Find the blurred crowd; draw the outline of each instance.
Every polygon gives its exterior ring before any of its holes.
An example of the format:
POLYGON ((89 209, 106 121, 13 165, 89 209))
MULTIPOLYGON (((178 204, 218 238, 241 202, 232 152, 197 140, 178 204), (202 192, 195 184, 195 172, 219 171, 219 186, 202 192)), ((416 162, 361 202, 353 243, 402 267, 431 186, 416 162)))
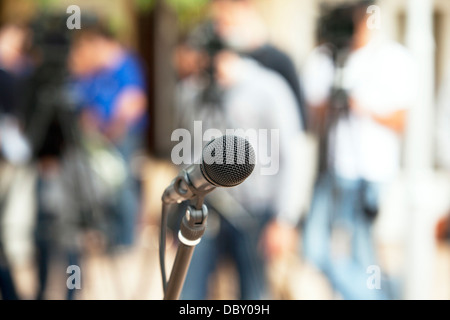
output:
MULTIPOLYGON (((177 79, 173 123, 174 128, 185 128, 195 137, 195 121, 202 121, 202 130, 219 129, 266 130, 273 134, 258 142, 259 154, 280 153, 277 174, 263 175, 259 169, 269 166, 260 159, 252 176, 240 186, 228 189, 218 189, 206 197, 209 214, 207 231, 194 253, 182 294, 183 299, 201 300, 210 298, 213 276, 224 260, 231 261, 235 269, 238 299, 272 299, 268 267, 293 254, 320 271, 336 297, 344 299, 402 299, 398 281, 382 271, 379 289, 376 282, 368 284, 368 268, 381 265, 373 232, 384 193, 400 173, 403 136, 407 126, 408 111, 415 102, 418 85, 417 71, 412 54, 401 44, 382 38, 376 29, 369 27, 367 9, 374 1, 360 1, 323 8, 317 35, 317 45, 299 72, 291 57, 271 42, 267 28, 252 0, 212 0, 208 5, 208 18, 191 30, 182 33, 171 58, 177 79)), ((135 156, 143 150, 149 124, 148 101, 148 79, 138 54, 120 43, 106 26, 96 19, 85 23, 80 31, 68 32, 64 17, 51 16, 28 25, 6 24, 0 27, 0 220, 18 170, 25 165, 35 171, 33 241, 37 285, 34 299, 45 299, 53 264, 80 266, 87 234, 93 235, 105 253, 113 257, 135 246, 142 222, 142 179, 133 166, 135 156)), ((442 166, 450 167, 449 100, 448 80, 440 94, 438 136, 442 166)), ((0 295, 2 299, 22 299, 18 293, 0 227, 0 295)), ((450 238, 450 221, 445 216, 437 227, 438 239, 450 238)), ((66 299, 76 299, 77 289, 67 285, 66 299)), ((176 232, 180 220, 174 219, 171 228, 176 232)), ((181 216, 184 205, 171 214, 181 216)), ((199 158, 199 150, 193 149, 193 158, 199 158)))
MULTIPOLYGON (((7 179, 2 196, 2 205, 7 201, 8 186, 14 178, 15 167, 31 164, 37 174, 35 190, 36 208, 34 227, 34 250, 37 280, 36 299, 44 299, 52 264, 60 263, 68 265, 80 265, 81 236, 86 229, 99 230, 104 237, 105 250, 111 254, 134 244, 137 218, 140 206, 138 178, 133 175, 131 165, 133 156, 143 145, 142 137, 147 124, 146 105, 146 82, 139 58, 119 43, 107 28, 94 21, 72 35, 65 31, 65 17, 51 16, 44 23, 40 22, 30 27, 11 24, 3 26, 0 33, 1 61, 1 109, 2 180, 7 179)), ((2 249, 0 289, 4 299, 18 299, 6 256, 2 249)), ((74 298, 75 289, 68 286, 67 299, 74 298)))

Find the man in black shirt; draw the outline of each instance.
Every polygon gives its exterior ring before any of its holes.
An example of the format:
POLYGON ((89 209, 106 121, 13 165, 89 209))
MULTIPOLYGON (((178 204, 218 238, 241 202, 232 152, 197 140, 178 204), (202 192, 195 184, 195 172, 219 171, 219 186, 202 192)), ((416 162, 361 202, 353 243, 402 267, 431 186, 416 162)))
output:
POLYGON ((286 54, 269 43, 266 31, 263 23, 253 5, 252 0, 212 0, 212 10, 216 31, 224 43, 229 47, 242 54, 249 56, 265 67, 279 73, 287 82, 291 88, 297 102, 300 111, 303 128, 306 129, 307 123, 307 112, 302 91, 299 77, 292 59, 286 54))

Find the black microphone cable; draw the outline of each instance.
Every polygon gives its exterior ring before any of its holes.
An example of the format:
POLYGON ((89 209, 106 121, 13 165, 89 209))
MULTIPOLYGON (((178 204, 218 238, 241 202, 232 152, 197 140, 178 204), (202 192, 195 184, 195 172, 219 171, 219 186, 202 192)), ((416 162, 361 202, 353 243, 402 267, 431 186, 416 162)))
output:
POLYGON ((159 256, 162 281, 164 295, 166 293, 167 283, 167 279, 165 265, 165 261, 166 239, 168 215, 170 205, 163 202, 162 205, 162 209, 160 225, 160 235, 159 256))

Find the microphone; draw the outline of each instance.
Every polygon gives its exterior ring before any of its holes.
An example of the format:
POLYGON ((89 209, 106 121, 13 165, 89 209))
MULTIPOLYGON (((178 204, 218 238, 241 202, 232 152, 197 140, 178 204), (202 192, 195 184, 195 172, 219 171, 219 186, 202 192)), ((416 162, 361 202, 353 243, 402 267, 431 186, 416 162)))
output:
POLYGON ((177 177, 170 184, 163 193, 162 200, 165 204, 179 203, 196 197, 203 199, 206 194, 212 191, 217 187, 233 187, 238 185, 245 181, 250 175, 254 169, 255 165, 255 152, 249 141, 241 137, 230 135, 225 135, 211 141, 204 147, 200 164, 193 164, 181 171, 177 177))

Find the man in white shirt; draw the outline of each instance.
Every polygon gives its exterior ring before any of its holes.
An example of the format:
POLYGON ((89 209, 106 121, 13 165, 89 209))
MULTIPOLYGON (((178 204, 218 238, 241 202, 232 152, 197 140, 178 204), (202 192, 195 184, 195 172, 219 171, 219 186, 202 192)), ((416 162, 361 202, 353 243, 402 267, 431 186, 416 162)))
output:
POLYGON ((372 222, 377 213, 381 188, 395 177, 399 169, 401 149, 401 135, 404 130, 407 111, 414 98, 415 77, 412 59, 406 50, 399 44, 383 40, 370 29, 367 23, 366 7, 360 6, 354 9, 353 16, 355 28, 347 58, 341 67, 333 61, 330 46, 323 45, 315 49, 306 64, 304 78, 306 99, 319 119, 327 114, 337 114, 329 109, 336 106, 332 99, 333 90, 339 89, 346 94, 347 111, 340 112, 329 127, 326 159, 327 169, 319 178, 310 214, 306 223, 304 249, 306 257, 324 271, 337 291, 346 299, 376 299, 385 297, 382 291, 367 288, 367 268, 377 263, 371 232, 372 222))

